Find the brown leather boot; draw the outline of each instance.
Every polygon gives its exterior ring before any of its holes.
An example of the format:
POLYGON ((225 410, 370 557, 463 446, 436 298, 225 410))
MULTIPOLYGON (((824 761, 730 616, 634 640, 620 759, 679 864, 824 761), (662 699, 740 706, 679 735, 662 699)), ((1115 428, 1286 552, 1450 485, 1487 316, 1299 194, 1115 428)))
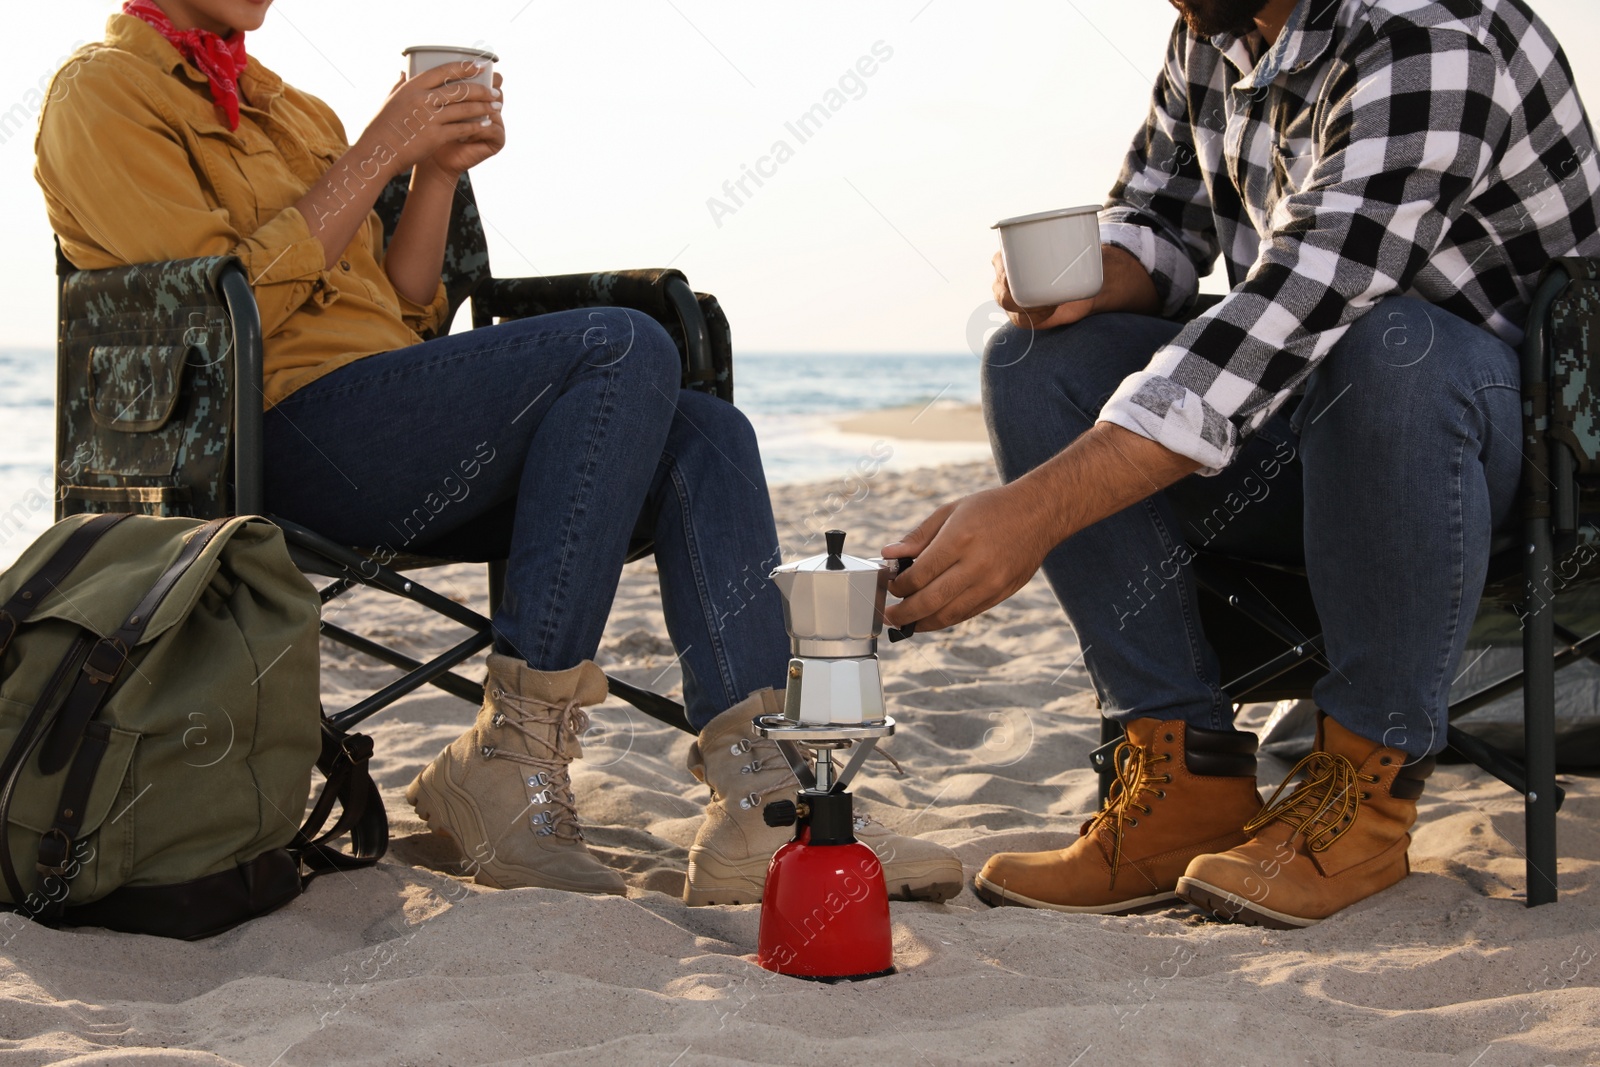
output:
POLYGON ((1281 929, 1307 927, 1402 880, 1409 872, 1407 852, 1418 799, 1436 761, 1432 757, 1407 763, 1406 753, 1356 735, 1329 717, 1320 715, 1316 749, 1296 766, 1260 814, 1245 828, 1255 835, 1246 843, 1225 852, 1195 858, 1178 883, 1178 896, 1224 920, 1281 929), (1292 778, 1304 771, 1306 777, 1293 792, 1279 799, 1292 778))
POLYGON ((1242 828, 1262 807, 1255 783, 1256 738, 1252 734, 1196 728, 1183 722, 1142 718, 1127 724, 1127 739, 1116 749, 1117 779, 1102 810, 1082 825, 1078 839, 1062 850, 1034 853, 1001 853, 990 858, 974 881, 976 893, 991 905, 1019 905, 1067 912, 1120 913, 1175 899, 1176 881, 1194 856, 1230 848, 1247 840, 1242 828))

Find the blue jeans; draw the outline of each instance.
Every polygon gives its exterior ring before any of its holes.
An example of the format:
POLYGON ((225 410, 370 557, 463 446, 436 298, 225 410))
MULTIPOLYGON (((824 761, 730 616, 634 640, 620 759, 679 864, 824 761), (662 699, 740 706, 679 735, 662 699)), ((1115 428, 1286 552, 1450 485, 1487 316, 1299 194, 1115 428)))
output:
MULTIPOLYGON (((1514 350, 1490 334, 1435 306, 1400 297, 1384 300, 1351 328, 1314 372, 1290 417, 1279 413, 1248 441, 1231 467, 1214 477, 1193 476, 1072 536, 1047 557, 1043 570, 1076 632, 1105 715, 1124 721, 1141 717, 1179 719, 1210 729, 1232 729, 1232 705, 1221 687, 1217 658, 1201 627, 1188 561, 1191 546, 1306 568, 1331 667, 1312 693, 1317 705, 1349 730, 1420 757, 1445 747, 1448 692, 1482 593, 1492 534, 1512 517, 1520 472, 1519 362, 1514 350)), ((1052 457, 1091 425, 1124 376, 1141 369, 1181 328, 1170 320, 1110 313, 1041 333, 1007 327, 992 338, 984 359, 984 406, 1000 475, 1009 482, 1052 457)))
POLYGON ((345 543, 393 551, 508 561, 504 594, 494 616, 497 649, 542 670, 564 670, 596 655, 629 545, 635 535, 653 539, 668 633, 680 655, 690 724, 696 729, 758 688, 784 686, 789 653, 779 594, 764 577, 781 560, 755 433, 737 408, 705 394, 679 390, 680 361, 672 340, 656 322, 633 311, 598 309, 557 313, 455 334, 353 362, 295 391, 266 415, 266 501, 268 510, 345 543))

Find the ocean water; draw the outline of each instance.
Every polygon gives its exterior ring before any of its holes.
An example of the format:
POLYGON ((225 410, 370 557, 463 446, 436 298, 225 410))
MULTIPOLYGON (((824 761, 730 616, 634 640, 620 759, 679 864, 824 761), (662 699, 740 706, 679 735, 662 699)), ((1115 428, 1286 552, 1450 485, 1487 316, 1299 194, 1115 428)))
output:
MULTIPOLYGON (((987 458, 988 446, 980 443, 891 440, 839 431, 835 423, 838 417, 892 407, 975 404, 979 397, 978 359, 968 354, 740 354, 735 361, 736 401, 756 428, 770 484, 845 481, 867 464, 873 470, 900 470, 987 458)), ((51 468, 54 446, 55 367, 53 350, 0 350, 0 567, 7 564, 51 523, 51 468)))

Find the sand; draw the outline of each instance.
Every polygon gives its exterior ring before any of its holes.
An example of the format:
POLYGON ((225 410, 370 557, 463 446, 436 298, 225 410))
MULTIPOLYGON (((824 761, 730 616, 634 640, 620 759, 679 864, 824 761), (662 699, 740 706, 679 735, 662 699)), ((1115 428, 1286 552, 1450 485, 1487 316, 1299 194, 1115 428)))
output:
POLYGON ((936 400, 930 404, 906 406, 860 413, 836 420, 836 424, 843 432, 881 436, 903 440, 949 442, 987 442, 988 438, 981 407, 936 400))
MULTIPOLYGON (((473 710, 447 695, 418 693, 370 722, 396 841, 377 869, 324 878, 283 911, 206 942, 189 944, 101 932, 0 926, 0 1064, 323 1064, 971 1064, 1453 1064, 1459 1067, 1600 1063, 1600 890, 1595 887, 1600 793, 1593 780, 1572 779, 1561 821, 1561 903, 1529 911, 1522 906, 1521 802, 1476 770, 1442 766, 1422 803, 1409 880, 1313 929, 1289 933, 1214 924, 1179 906, 1128 919, 987 908, 967 890, 948 904, 893 904, 898 975, 855 986, 823 987, 774 976, 753 965, 758 907, 687 909, 677 897, 704 793, 683 768, 689 738, 613 702, 602 707, 575 785, 596 851, 628 874, 629 897, 597 899, 544 890, 483 890, 433 868, 448 862, 399 795, 417 768, 463 728, 473 710)), ((983 619, 886 650, 883 671, 900 730, 890 744, 906 775, 876 760, 858 786, 862 805, 893 827, 952 845, 973 873, 992 851, 1062 845, 1095 803, 1086 754, 1096 741, 1095 706, 1073 637, 1044 584, 1038 580, 983 619)), ((827 514, 860 545, 880 544, 941 500, 993 483, 987 464, 873 477, 868 495, 827 484, 777 490, 780 516, 827 514)), ((655 595, 651 563, 629 567, 603 644, 602 664, 630 681, 668 691, 678 683, 655 595)), ((450 631, 363 593, 346 617, 418 651, 442 645, 450 631)), ((324 691, 337 707, 374 688, 389 671, 329 646, 324 691)), ((482 606, 482 570, 460 566, 432 574, 439 586, 482 606)), ((813 551, 801 525, 784 523, 789 553, 813 551)), ((1285 768, 1265 766, 1264 785, 1285 768)))

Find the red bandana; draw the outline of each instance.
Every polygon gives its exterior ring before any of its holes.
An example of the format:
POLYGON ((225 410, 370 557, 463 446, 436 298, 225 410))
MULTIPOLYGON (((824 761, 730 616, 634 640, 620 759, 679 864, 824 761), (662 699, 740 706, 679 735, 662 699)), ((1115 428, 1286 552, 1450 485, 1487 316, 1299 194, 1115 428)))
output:
POLYGON ((151 0, 127 0, 122 9, 124 13, 141 19, 150 25, 179 50, 183 57, 207 77, 213 101, 224 112, 230 129, 237 130, 239 123, 239 100, 238 77, 248 64, 243 31, 236 31, 226 39, 215 33, 203 29, 177 30, 167 15, 151 0))

